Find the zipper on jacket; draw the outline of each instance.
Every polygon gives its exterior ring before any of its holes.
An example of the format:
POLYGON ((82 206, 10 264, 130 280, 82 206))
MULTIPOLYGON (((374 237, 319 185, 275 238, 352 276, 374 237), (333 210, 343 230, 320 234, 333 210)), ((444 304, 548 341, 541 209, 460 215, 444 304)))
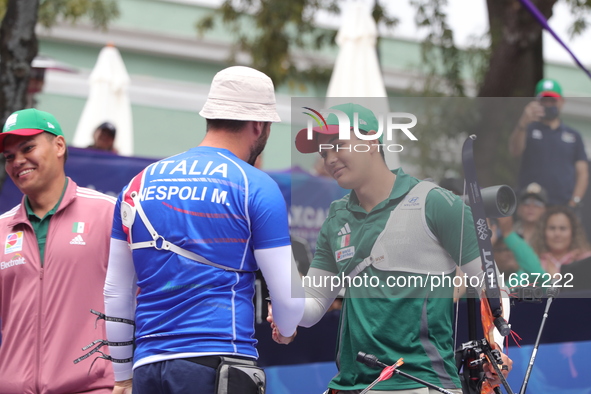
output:
POLYGON ((39 252, 39 260, 41 263, 39 280, 40 278, 39 287, 39 306, 37 326, 38 330, 37 343, 36 377, 37 381, 36 385, 38 394, 42 392, 41 370, 42 366, 41 364, 42 352, 43 349, 42 344, 45 333, 42 329, 43 313, 44 308, 43 297, 43 287, 44 272, 46 265, 46 259, 49 242, 47 241, 54 238, 51 230, 56 226, 56 217, 58 217, 59 208, 52 216, 48 226, 46 237, 45 252, 43 261, 41 261, 41 256, 39 252))
POLYGON ((36 374, 35 372, 37 392, 41 392, 40 381, 40 374, 41 352, 42 329, 41 325, 42 319, 42 315, 43 290, 43 286, 44 268, 41 268, 39 274, 39 300, 38 305, 37 332, 37 343, 36 349, 37 353, 36 362, 36 374))

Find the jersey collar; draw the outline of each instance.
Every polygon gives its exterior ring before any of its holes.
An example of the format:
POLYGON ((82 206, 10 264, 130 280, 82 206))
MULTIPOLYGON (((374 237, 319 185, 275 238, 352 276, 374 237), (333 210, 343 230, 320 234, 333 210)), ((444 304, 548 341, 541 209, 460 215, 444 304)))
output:
MULTIPOLYGON (((401 168, 390 171, 396 175, 396 179, 389 197, 385 200, 381 202, 373 208, 372 212, 384 208, 391 201, 399 199, 406 195, 411 188, 411 183, 412 177, 405 173, 401 168)), ((350 194, 350 197, 346 208, 353 212, 360 212, 366 214, 368 213, 359 205, 359 201, 353 189, 350 194)))

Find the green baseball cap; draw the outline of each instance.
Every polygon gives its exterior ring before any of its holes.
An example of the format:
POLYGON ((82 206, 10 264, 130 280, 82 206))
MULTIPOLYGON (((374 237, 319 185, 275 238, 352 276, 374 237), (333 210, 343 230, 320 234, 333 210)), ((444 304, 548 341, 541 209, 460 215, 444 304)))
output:
POLYGON ((60 125, 52 114, 32 108, 14 112, 8 117, 0 134, 0 147, 4 147, 4 140, 8 135, 31 136, 44 132, 48 132, 57 136, 64 136, 60 125))
MULTIPOLYGON (((378 131, 379 127, 379 123, 374 113, 370 110, 358 104, 350 103, 332 106, 328 109, 340 110, 348 116, 350 125, 354 125, 354 116, 357 112, 359 129, 367 132, 372 131, 378 131)), ((320 113, 309 108, 305 108, 320 117, 320 121, 324 121, 327 123, 312 128, 315 133, 326 134, 339 134, 339 123, 337 115, 330 113, 325 120, 320 113)), ((297 149, 302 153, 311 153, 318 152, 318 144, 316 135, 311 139, 307 139, 308 128, 305 128, 300 130, 296 136, 295 144, 297 149)))
POLYGON ((541 79, 537 84, 535 90, 535 97, 562 97, 562 89, 560 85, 556 80, 550 79, 541 79))

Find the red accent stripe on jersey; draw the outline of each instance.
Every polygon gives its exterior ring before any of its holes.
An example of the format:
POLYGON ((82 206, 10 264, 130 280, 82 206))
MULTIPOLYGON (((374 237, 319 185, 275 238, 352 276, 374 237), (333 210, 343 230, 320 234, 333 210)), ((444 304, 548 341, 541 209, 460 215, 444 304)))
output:
MULTIPOLYGON (((142 170, 139 174, 134 177, 130 183, 128 188, 124 194, 123 200, 131 206, 134 207, 135 205, 131 197, 131 193, 134 191, 139 194, 140 192, 144 170, 142 170)), ((127 236, 127 241, 130 241, 129 233, 130 229, 124 225, 121 226, 123 230, 127 236)))
POLYGON ((233 214, 222 214, 214 213, 198 212, 190 211, 173 206, 165 202, 162 202, 163 205, 176 211, 194 216, 219 219, 233 219, 246 220, 245 216, 233 214))

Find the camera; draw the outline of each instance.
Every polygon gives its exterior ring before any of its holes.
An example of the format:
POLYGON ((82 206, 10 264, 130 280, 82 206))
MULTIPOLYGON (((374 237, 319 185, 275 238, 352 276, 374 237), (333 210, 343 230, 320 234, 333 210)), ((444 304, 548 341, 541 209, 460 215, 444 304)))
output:
MULTIPOLYGON (((506 185, 497 185, 481 189, 480 193, 484 207, 486 217, 492 218, 507 217, 512 215, 515 211, 517 204, 516 196, 512 188, 506 185)), ((464 196, 463 199, 464 203, 468 204, 468 196, 464 196)))

